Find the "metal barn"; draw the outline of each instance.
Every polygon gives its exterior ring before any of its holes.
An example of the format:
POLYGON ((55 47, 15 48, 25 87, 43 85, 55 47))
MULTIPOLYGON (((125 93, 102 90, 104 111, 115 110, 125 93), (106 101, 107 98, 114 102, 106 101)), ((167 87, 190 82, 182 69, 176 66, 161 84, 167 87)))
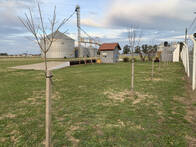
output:
MULTIPOLYGON (((47 53, 47 55, 46 53, 47 58, 68 58, 75 57, 74 44, 74 40, 63 33, 62 33, 58 31, 55 36, 54 41, 50 49, 47 53)), ((51 35, 48 35, 48 37, 51 37, 51 35)))

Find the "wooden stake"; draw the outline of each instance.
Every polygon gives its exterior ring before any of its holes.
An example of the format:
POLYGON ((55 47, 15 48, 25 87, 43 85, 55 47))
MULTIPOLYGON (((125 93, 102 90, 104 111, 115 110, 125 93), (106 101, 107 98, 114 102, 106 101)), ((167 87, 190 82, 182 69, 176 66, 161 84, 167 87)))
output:
POLYGON ((160 59, 158 65, 159 63, 158 67, 159 66, 158 70, 159 68, 159 73, 160 71, 160 67, 161 69, 160 65, 161 67, 160 59))
POLYGON ((154 76, 154 61, 152 57, 152 80, 154 76))
POLYGON ((46 117, 45 115, 46 119, 46 131, 45 129, 46 133, 46 142, 45 147, 51 147, 51 99, 52 87, 51 83, 52 77, 52 75, 50 71, 47 71, 46 80, 46 117))
POLYGON ((132 57, 132 65, 131 70, 132 68, 131 77, 131 90, 133 93, 134 89, 134 59, 132 57))

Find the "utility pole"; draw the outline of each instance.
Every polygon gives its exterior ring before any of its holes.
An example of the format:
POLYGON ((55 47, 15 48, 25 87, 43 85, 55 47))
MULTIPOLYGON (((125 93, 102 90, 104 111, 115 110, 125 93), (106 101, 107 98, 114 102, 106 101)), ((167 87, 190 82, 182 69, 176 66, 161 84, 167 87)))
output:
POLYGON ((186 27, 185 32, 185 43, 187 43, 187 37, 188 31, 186 27))
POLYGON ((75 10, 77 15, 77 21, 78 35, 78 53, 79 57, 82 57, 81 46, 81 38, 80 25, 80 7, 81 6, 77 5, 75 10))

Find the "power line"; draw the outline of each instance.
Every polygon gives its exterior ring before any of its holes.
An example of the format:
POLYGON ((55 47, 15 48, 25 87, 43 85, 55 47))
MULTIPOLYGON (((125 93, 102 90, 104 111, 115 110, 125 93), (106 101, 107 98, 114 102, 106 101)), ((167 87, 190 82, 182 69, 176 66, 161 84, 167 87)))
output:
MULTIPOLYGON (((79 29, 80 30, 85 34, 92 40, 96 42, 97 42, 94 38, 89 35, 85 30, 80 27, 80 25, 77 26, 79 29)), ((65 23, 69 21, 77 11, 75 10, 66 20, 66 18, 62 21, 65 23)), ((78 39, 78 41, 79 41, 79 40, 78 39)))
POLYGON ((191 31, 195 31, 196 29, 196 24, 192 29, 191 31))
POLYGON ((195 22, 196 20, 196 16, 190 25, 189 24, 188 30, 191 29, 191 28, 195 22))
POLYGON ((69 17, 64 19, 63 22, 65 23, 69 21, 73 16, 75 14, 75 10, 69 17))
POLYGON ((96 42, 96 40, 90 36, 87 32, 80 27, 79 28, 80 30, 85 33, 88 37, 96 42))
POLYGON ((192 28, 196 21, 196 16, 188 28, 189 33, 190 32, 192 32, 195 27, 193 28, 192 28), (191 31, 189 31, 189 30, 190 30, 191 31))

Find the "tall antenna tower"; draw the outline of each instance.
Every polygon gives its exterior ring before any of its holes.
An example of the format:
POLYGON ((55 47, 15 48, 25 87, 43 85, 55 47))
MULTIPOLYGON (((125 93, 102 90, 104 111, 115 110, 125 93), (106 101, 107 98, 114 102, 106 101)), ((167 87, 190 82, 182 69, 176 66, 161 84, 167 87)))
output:
POLYGON ((77 5, 75 10, 77 15, 77 21, 78 35, 78 53, 79 57, 82 57, 81 52, 82 54, 81 49, 81 38, 80 25, 80 7, 81 6, 77 5))

